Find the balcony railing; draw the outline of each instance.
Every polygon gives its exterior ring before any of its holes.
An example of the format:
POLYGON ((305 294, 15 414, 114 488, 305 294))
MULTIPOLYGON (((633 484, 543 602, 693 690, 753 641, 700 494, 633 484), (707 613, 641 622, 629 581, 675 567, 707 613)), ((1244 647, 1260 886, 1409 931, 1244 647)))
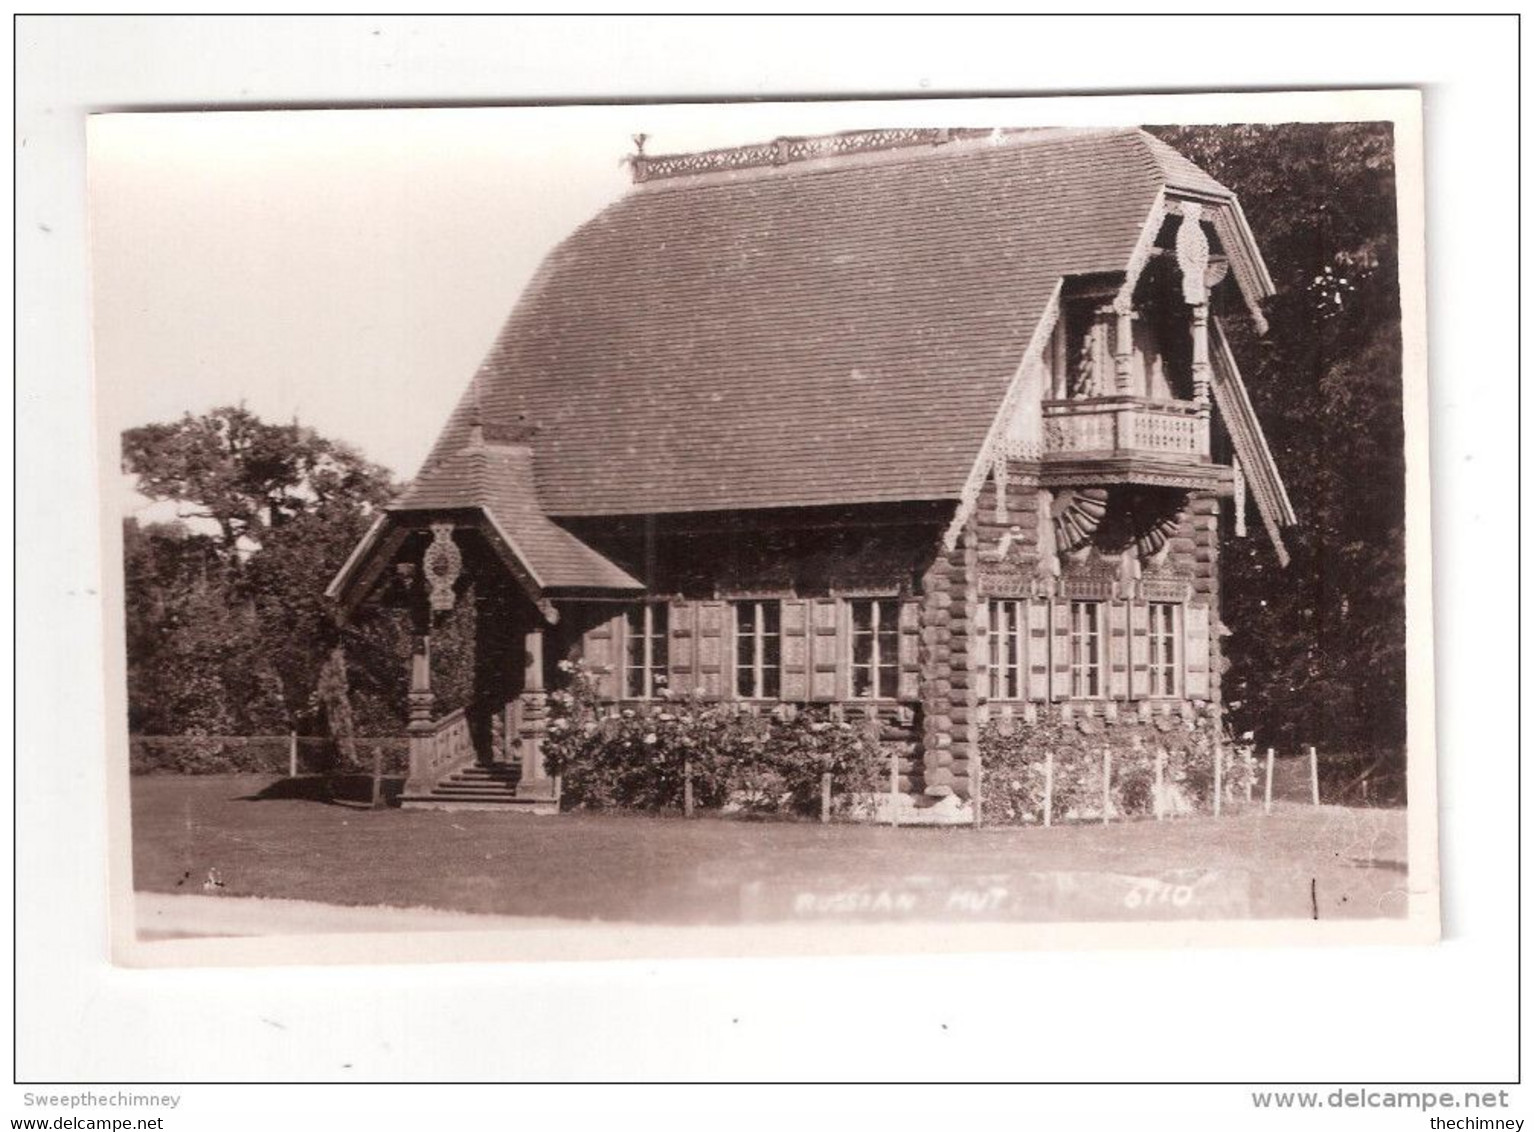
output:
POLYGON ((1129 396, 1115 396, 1099 398, 1046 401, 1042 404, 1044 459, 1074 459, 1132 454, 1206 461, 1210 455, 1208 408, 1186 401, 1161 401, 1129 396))

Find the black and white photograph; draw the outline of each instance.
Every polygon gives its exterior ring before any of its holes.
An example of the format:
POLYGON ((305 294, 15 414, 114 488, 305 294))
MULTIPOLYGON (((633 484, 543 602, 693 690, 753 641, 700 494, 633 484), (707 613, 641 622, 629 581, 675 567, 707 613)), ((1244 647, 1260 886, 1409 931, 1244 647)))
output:
POLYGON ((103 115, 91 123, 97 366, 120 428, 126 718, 135 942, 345 932, 639 928, 813 926, 829 951, 841 926, 1091 924, 1089 943, 1144 924, 1263 921, 1390 926, 1431 938, 1437 882, 1430 843, 1409 854, 1412 807, 1432 815, 1432 743, 1408 743, 1406 489, 1395 120, 1098 126, 904 125, 778 133, 763 107, 738 126, 726 105, 672 119, 656 108, 103 115))
POLYGON ((1172 1128, 1421 1127, 1489 1132, 1520 1127, 1522 858, 1517 18, 1377 15, 220 15, 20 16, 15 19, 13 1081, 3 1116, 19 1127, 394 1129, 547 1123, 777 1130, 788 1123, 1172 1128))

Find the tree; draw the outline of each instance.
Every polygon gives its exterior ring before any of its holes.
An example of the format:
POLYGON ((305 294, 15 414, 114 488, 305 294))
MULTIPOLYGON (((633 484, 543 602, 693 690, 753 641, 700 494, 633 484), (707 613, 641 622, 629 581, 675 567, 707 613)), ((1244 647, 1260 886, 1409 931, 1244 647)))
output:
POLYGON ((350 446, 324 438, 296 421, 286 425, 268 424, 242 405, 219 407, 201 416, 185 415, 177 422, 144 425, 123 433, 123 469, 136 476, 140 492, 152 499, 175 501, 183 519, 203 519, 215 524, 227 562, 260 545, 266 534, 303 515, 334 504, 344 509, 377 507, 387 500, 395 488, 386 469, 367 461, 350 446))
POLYGON ((1405 737, 1404 551, 1405 473, 1394 165, 1391 128, 1380 123, 1157 128, 1153 131, 1238 193, 1278 289, 1266 310, 1270 331, 1261 339, 1237 320, 1229 326, 1255 405, 1301 520, 1288 536, 1293 562, 1282 571, 1258 540, 1225 542, 1225 619, 1235 630, 1226 647, 1231 666, 1225 686, 1235 725, 1277 745, 1310 742, 1337 750, 1403 754, 1405 737))
POLYGON ((388 472, 349 448, 297 423, 272 426, 241 406, 128 430, 123 437, 123 465, 150 499, 174 501, 183 522, 142 528, 130 521, 125 530, 130 712, 133 728, 164 733, 247 733, 289 728, 307 730, 336 715, 319 694, 321 671, 335 650, 368 668, 340 687, 386 688, 394 702, 358 713, 384 730, 396 731, 403 704, 398 630, 383 611, 346 630, 336 625, 322 592, 378 510, 396 491, 388 472))

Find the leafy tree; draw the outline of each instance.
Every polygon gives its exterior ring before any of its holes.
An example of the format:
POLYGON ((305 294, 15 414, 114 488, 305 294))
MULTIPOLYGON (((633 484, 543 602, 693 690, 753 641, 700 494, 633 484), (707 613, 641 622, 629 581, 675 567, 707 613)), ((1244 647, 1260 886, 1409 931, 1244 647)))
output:
POLYGON ((225 407, 170 423, 141 426, 123 434, 123 463, 146 496, 174 502, 184 522, 141 529, 131 521, 125 529, 130 709, 134 729, 161 732, 244 733, 292 728, 307 730, 353 713, 319 695, 325 661, 339 649, 352 666, 368 667, 352 679, 332 680, 330 686, 386 693, 391 703, 370 703, 355 714, 376 730, 398 731, 404 702, 401 633, 385 610, 346 630, 336 625, 322 591, 395 487, 386 470, 301 424, 271 425, 242 407, 225 407))
POLYGON ((185 415, 177 422, 143 425, 123 433, 123 470, 137 477, 139 490, 151 499, 176 501, 182 518, 205 519, 216 525, 226 560, 260 545, 267 533, 304 515, 335 505, 348 509, 376 507, 388 499, 394 488, 386 469, 369 462, 347 445, 326 439, 296 421, 285 425, 266 423, 242 405, 219 407, 201 416, 185 415))
POLYGON ((1325 749, 1403 754, 1405 735, 1404 549, 1405 473, 1393 146, 1388 123, 1180 126, 1153 130, 1238 193, 1279 292, 1265 310, 1271 330, 1261 340, 1238 319, 1228 323, 1255 404, 1301 521, 1286 537, 1293 562, 1280 570, 1260 538, 1225 541, 1225 619, 1232 627, 1226 692, 1235 724, 1278 746, 1312 741, 1325 749))

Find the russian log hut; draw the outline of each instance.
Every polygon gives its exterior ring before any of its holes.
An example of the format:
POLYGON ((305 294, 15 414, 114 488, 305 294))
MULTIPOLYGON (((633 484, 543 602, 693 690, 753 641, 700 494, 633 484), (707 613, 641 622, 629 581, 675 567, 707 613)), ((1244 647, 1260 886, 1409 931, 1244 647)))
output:
POLYGON ((969 804, 979 772, 978 729, 996 715, 1029 716, 1057 702, 1085 715, 1220 712, 1220 538, 1244 535, 1249 497, 1280 561, 1293 513, 1221 323, 1249 318, 1260 334, 1272 283, 1234 193, 1141 129, 885 130, 797 138, 691 154, 631 157, 633 188, 553 250, 519 301, 414 480, 368 532, 328 589, 343 613, 404 585, 416 612, 405 805, 548 810, 558 803, 541 751, 549 685, 563 659, 584 658, 612 704, 654 697, 659 687, 747 705, 825 704, 871 717, 900 756, 899 786, 914 806, 969 804), (472 592, 476 630, 474 695, 462 709, 440 715, 432 688, 432 617, 472 592))

